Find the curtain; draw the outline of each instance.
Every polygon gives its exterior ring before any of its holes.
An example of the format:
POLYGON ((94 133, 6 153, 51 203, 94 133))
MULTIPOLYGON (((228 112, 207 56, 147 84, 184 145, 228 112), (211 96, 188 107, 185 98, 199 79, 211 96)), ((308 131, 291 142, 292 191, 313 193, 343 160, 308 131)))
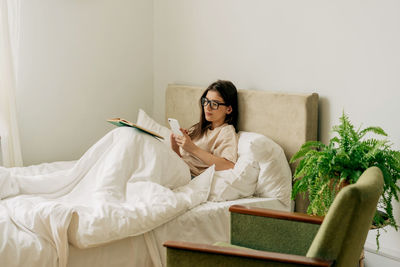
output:
POLYGON ((5 167, 23 166, 20 144, 19 131, 17 122, 15 93, 16 87, 16 77, 19 37, 20 13, 20 0, 0 0, 0 135, 1 153, 3 164, 5 167))

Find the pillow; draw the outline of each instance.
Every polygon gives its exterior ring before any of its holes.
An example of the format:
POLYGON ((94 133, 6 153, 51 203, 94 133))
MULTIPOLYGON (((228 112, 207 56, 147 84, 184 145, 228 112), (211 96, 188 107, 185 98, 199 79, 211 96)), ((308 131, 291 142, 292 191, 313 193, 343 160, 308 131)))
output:
POLYGON ((260 197, 278 198, 284 205, 290 206, 292 183, 292 174, 287 160, 283 150, 279 145, 266 136, 260 134, 249 132, 239 132, 238 154, 239 156, 246 155, 259 163, 260 170, 254 195, 260 197))
POLYGON ((255 190, 260 169, 257 162, 253 160, 245 155, 239 157, 233 169, 215 172, 211 186, 210 193, 208 200, 211 201, 226 201, 246 197, 253 195, 255 190))
POLYGON ((163 126, 150 117, 144 110, 140 109, 139 110, 136 124, 143 127, 147 129, 155 132, 161 135, 164 139, 160 140, 169 147, 170 147, 170 134, 173 132, 168 128, 164 126, 163 126))

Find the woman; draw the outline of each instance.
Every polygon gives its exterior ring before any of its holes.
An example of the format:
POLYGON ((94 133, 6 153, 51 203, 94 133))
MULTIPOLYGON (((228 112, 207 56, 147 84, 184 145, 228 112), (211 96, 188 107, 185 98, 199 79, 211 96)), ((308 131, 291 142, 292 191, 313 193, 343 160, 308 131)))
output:
POLYGON ((179 135, 171 134, 171 148, 189 165, 192 176, 197 176, 208 167, 215 164, 215 170, 224 170, 233 168, 237 160, 237 146, 238 142, 237 131, 238 109, 237 90, 231 81, 218 80, 210 85, 200 97, 201 113, 200 121, 188 130, 180 129, 183 135, 179 135))

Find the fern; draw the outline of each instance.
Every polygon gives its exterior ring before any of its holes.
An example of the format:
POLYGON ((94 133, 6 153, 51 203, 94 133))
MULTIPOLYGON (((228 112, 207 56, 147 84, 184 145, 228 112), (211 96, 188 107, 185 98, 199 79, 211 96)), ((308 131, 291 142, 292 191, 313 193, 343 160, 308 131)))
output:
MULTIPOLYGON (((373 138, 365 139, 365 137, 368 133, 386 137, 387 133, 381 127, 369 127, 355 130, 347 115, 344 112, 340 118, 340 124, 332 127, 332 131, 337 134, 330 140, 328 146, 318 141, 309 141, 302 145, 298 152, 291 158, 290 163, 300 161, 294 173, 294 182, 292 194, 293 200, 299 193, 304 195, 307 191, 310 202, 307 212, 311 214, 320 215, 325 215, 333 201, 338 191, 337 187, 345 182, 350 184, 355 183, 363 172, 368 168, 375 165, 381 169, 384 179, 384 189, 377 208, 384 210, 384 217, 381 212, 377 212, 374 217, 374 225, 381 227, 385 225, 393 226, 397 231, 398 227, 393 214, 392 199, 399 201, 400 189, 396 182, 400 179, 400 151, 390 150, 391 145, 387 139, 382 140, 373 138)), ((379 237, 379 230, 377 236, 377 242, 379 237)))

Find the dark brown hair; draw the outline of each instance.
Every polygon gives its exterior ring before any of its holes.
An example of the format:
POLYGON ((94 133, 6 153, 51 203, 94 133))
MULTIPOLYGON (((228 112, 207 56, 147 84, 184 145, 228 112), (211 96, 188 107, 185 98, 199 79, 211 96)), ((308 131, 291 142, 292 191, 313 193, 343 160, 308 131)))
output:
POLYGON ((238 132, 237 126, 238 120, 238 103, 237 90, 235 86, 232 82, 225 80, 219 80, 209 85, 207 89, 203 93, 199 101, 200 106, 201 108, 201 112, 200 121, 196 124, 192 126, 189 135, 193 141, 194 140, 200 138, 211 125, 211 123, 206 120, 203 106, 201 104, 201 98, 205 97, 209 91, 214 91, 218 92, 223 99, 226 105, 232 107, 232 112, 226 115, 225 122, 229 124, 234 126, 236 132, 238 132))

